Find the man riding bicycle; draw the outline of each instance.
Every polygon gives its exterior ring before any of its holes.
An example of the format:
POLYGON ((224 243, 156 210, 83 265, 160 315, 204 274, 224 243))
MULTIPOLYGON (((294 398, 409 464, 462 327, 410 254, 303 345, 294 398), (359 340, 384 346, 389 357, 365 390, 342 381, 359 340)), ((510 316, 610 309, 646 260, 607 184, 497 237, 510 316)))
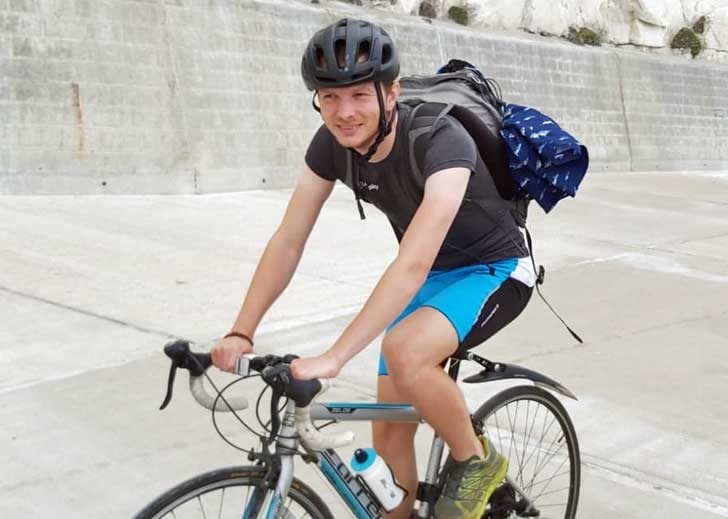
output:
MULTIPOLYGON (((237 357, 252 350, 252 338, 261 319, 291 279, 319 213, 338 178, 355 191, 356 200, 370 202, 388 217, 400 242, 397 257, 385 271, 361 310, 330 349, 316 357, 298 359, 290 366, 295 377, 303 379, 335 377, 343 366, 384 331, 377 384, 378 402, 409 402, 449 446, 452 468, 434 515, 443 519, 481 519, 489 497, 506 475, 507 463, 487 439, 475 435, 462 392, 442 368, 442 363, 458 350, 480 344, 519 315, 530 298, 535 279, 523 237, 512 214, 498 200, 498 192, 471 136, 455 118, 445 115, 433 126, 421 170, 425 180, 423 193, 416 195, 402 188, 401 177, 412 173, 407 138, 399 124, 413 108, 398 101, 399 58, 391 38, 381 27, 361 20, 343 19, 317 32, 307 45, 301 65, 304 83, 314 94, 314 105, 324 121, 310 144, 305 159, 306 164, 298 180, 281 223, 265 249, 231 332, 212 349, 213 363, 222 370, 233 371, 237 357), (485 201, 483 208, 468 201, 485 201), (351 152, 355 165, 347 164, 351 152)), ((409 497, 388 517, 393 519, 410 517, 418 482, 413 441, 417 424, 376 422, 373 427, 374 448, 386 460, 409 497)))

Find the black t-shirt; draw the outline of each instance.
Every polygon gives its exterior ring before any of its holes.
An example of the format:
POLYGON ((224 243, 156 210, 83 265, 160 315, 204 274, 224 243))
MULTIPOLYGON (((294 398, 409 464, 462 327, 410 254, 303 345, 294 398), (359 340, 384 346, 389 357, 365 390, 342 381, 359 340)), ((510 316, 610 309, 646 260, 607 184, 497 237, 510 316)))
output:
MULTIPOLYGON (((470 179, 463 202, 436 258, 433 269, 443 269, 473 264, 486 263, 502 259, 527 256, 527 252, 522 235, 511 213, 501 200, 500 196, 471 136, 455 118, 448 115, 442 118, 433 130, 420 168, 425 180, 434 173, 448 168, 465 167, 473 172, 470 179), (481 201, 481 205, 471 200, 481 201)), ((372 204, 386 215, 395 231, 398 241, 402 237, 422 200, 423 191, 413 188, 408 139, 403 133, 403 125, 399 123, 393 149, 385 159, 376 163, 359 161, 359 182, 361 199, 372 204)), ((330 181, 340 180, 352 188, 351 180, 346 178, 347 150, 341 146, 325 126, 321 126, 310 144, 305 158, 308 166, 319 176, 330 181)), ((408 105, 399 104, 399 121, 403 121, 411 109, 408 105)))

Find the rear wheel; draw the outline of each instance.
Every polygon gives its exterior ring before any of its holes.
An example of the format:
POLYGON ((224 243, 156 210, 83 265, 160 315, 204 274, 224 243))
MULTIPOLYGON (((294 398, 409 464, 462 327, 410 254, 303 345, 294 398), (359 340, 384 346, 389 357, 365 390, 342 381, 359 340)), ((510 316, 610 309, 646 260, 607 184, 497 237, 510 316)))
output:
POLYGON ((580 484, 580 456, 576 433, 567 412, 557 398, 547 391, 535 386, 517 386, 498 393, 480 407, 472 416, 476 429, 486 435, 500 452, 509 460, 508 481, 493 493, 485 519, 506 519, 520 517, 539 517, 543 519, 573 519, 576 515, 580 484), (527 508, 521 492, 527 496, 534 508, 527 508))
MULTIPOLYGON (((174 487, 157 498, 136 515, 133 519, 239 519, 245 516, 246 507, 250 506, 251 501, 260 500, 259 509, 266 497, 260 490, 266 471, 260 467, 245 466, 224 468, 199 475, 174 487)), ((316 493, 298 479, 294 479, 281 513, 275 519, 334 519, 328 508, 316 493)))

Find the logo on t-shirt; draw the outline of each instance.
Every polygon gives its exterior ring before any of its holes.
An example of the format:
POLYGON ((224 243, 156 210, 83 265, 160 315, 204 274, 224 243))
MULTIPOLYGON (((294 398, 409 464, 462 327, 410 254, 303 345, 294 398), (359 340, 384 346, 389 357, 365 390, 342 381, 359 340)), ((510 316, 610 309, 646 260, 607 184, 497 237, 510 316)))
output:
POLYGON ((364 181, 360 180, 359 183, 359 188, 364 190, 371 191, 378 191, 379 189, 379 185, 377 184, 370 184, 364 181))

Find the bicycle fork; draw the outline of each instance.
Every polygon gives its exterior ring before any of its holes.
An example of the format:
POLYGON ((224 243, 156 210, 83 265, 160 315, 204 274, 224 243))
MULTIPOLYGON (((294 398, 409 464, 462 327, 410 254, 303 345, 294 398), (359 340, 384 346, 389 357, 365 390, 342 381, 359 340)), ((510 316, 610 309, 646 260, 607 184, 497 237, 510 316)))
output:
POLYGON ((285 512, 284 503, 292 484, 294 473, 294 456, 297 452, 299 441, 295 428, 294 413, 295 405, 292 401, 286 405, 285 413, 282 420, 278 439, 276 443, 276 453, 281 465, 275 469, 277 473, 275 479, 276 486, 270 498, 265 515, 259 516, 270 490, 266 484, 255 488, 243 514, 242 519, 286 519, 285 512))

